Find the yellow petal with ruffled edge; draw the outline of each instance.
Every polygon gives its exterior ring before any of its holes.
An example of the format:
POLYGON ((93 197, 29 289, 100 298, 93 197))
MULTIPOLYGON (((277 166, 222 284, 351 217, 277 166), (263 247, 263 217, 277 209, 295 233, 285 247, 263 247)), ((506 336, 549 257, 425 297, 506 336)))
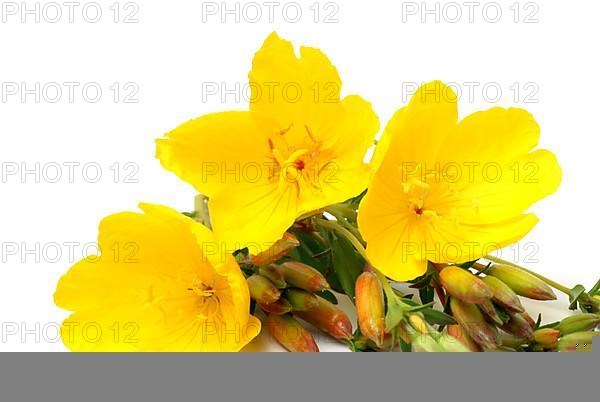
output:
POLYGON ((250 111, 271 119, 272 129, 277 131, 288 128, 290 124, 307 125, 316 133, 325 133, 335 124, 337 117, 342 111, 340 107, 340 99, 341 81, 337 71, 325 54, 318 49, 304 46, 300 48, 300 57, 296 56, 291 42, 280 38, 275 32, 267 37, 259 51, 255 54, 249 75, 251 94, 250 111))
POLYGON ((297 57, 291 43, 272 33, 255 55, 249 76, 252 93, 249 112, 225 112, 203 116, 182 125, 157 142, 157 156, 165 168, 172 171, 210 198, 209 205, 213 230, 229 251, 250 246, 270 244, 278 240, 300 215, 358 196, 365 189, 368 181, 368 171, 363 160, 379 128, 379 122, 370 104, 358 96, 351 95, 340 100, 341 81, 336 69, 322 51, 302 46, 297 57))
POLYGON ((202 225, 169 208, 157 205, 141 204, 143 213, 119 213, 105 218, 100 225, 99 246, 102 254, 98 257, 91 256, 77 263, 60 279, 54 298, 58 306, 75 312, 63 323, 61 331, 63 342, 73 351, 238 351, 255 337, 260 330, 260 323, 249 314, 250 296, 243 274, 231 255, 222 251, 211 232, 202 225))
POLYGON ((163 138, 156 140, 157 146, 156 155, 165 169, 172 171, 183 180, 193 185, 196 190, 209 197, 218 192, 229 182, 239 182, 254 176, 256 168, 262 169, 271 162, 269 158, 268 136, 258 128, 255 119, 249 111, 231 111, 205 115, 182 124, 170 132, 163 138))
POLYGON ((546 150, 532 150, 538 143, 539 127, 531 115, 524 110, 495 108, 469 116, 457 123, 456 97, 452 89, 437 81, 422 86, 412 98, 408 106, 398 111, 387 125, 380 150, 376 151, 371 167, 375 173, 368 191, 359 208, 358 221, 360 231, 367 243, 367 254, 372 263, 390 277, 397 280, 411 280, 425 272, 428 261, 460 263, 477 259, 491 252, 520 240, 534 227, 538 220, 535 215, 523 213, 535 202, 555 191, 561 180, 561 171, 554 155, 546 150))

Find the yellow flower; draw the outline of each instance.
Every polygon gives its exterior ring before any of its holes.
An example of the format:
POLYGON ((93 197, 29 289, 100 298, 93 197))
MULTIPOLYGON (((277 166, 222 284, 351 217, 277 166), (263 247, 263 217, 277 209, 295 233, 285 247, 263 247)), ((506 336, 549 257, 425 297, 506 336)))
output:
POLYGON ((362 161, 379 128, 379 122, 369 103, 354 94, 339 100, 341 83, 336 69, 319 49, 300 47, 300 58, 295 55, 292 44, 272 33, 254 57, 249 86, 251 94, 249 111, 233 111, 208 114, 183 124, 157 141, 157 156, 164 167, 195 187, 199 192, 209 197, 209 206, 214 234, 232 250, 253 244, 261 249, 280 238, 299 216, 328 205, 344 201, 361 193, 366 187, 368 180, 368 168, 362 161))
POLYGON ((452 89, 439 82, 433 82, 422 86, 412 98, 408 106, 397 111, 388 124, 373 160, 377 170, 368 191, 359 208, 358 221, 360 231, 367 243, 367 254, 372 264, 393 279, 401 281, 413 279, 425 273, 427 268, 427 261, 460 263, 477 259, 490 252, 518 241, 532 229, 538 220, 535 215, 525 212, 533 203, 555 191, 561 180, 561 171, 554 155, 546 150, 531 150, 537 145, 540 130, 533 117, 525 110, 514 108, 505 109, 498 107, 475 113, 458 122, 457 99, 452 89))
POLYGON ((98 245, 101 256, 90 256, 74 265, 60 280, 54 298, 58 306, 74 312, 61 326, 61 336, 66 346, 74 351, 238 351, 260 332, 260 321, 249 314, 250 296, 244 276, 233 257, 219 250, 211 232, 204 226, 167 207, 157 205, 141 204, 142 213, 127 212, 111 215, 100 223, 98 245))

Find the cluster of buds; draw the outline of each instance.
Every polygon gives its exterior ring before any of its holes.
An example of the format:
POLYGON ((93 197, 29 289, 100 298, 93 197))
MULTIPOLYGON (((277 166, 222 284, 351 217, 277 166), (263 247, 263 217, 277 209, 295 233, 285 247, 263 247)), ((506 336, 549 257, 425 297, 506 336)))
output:
POLYGON ((383 285, 378 276, 369 267, 357 278, 355 288, 355 301, 359 327, 363 341, 357 340, 358 349, 391 350, 397 347, 402 340, 405 344, 411 344, 414 351, 433 352, 469 352, 468 348, 453 338, 441 333, 425 320, 423 315, 418 312, 411 312, 407 310, 399 324, 396 328, 386 328, 386 306, 383 285))
POLYGON ((319 350, 312 333, 303 325, 303 321, 339 340, 348 343, 356 350, 390 350, 398 348, 424 352, 480 352, 489 350, 542 351, 591 351, 593 337, 599 334, 600 316, 593 311, 568 317, 558 323, 542 326, 527 313, 521 301, 522 297, 537 300, 556 300, 556 294, 542 279, 524 269, 506 264, 483 265, 476 263, 467 268, 448 264, 434 264, 427 281, 416 284, 436 291, 444 307, 444 313, 437 311, 444 316, 444 322, 433 320, 431 303, 419 304, 398 293, 392 288, 386 279, 367 264, 364 271, 355 280, 354 295, 359 331, 353 335, 352 325, 347 315, 323 296, 330 286, 325 276, 316 269, 304 263, 283 258, 300 243, 294 235, 288 233, 265 252, 247 258, 252 271, 247 279, 251 297, 266 315, 266 325, 272 338, 290 352, 315 352, 319 350))
POLYGON ((542 280, 526 271, 510 265, 498 264, 487 267, 475 263, 472 268, 485 273, 485 276, 478 276, 463 268, 455 266, 440 267, 439 282, 450 297, 449 305, 452 316, 458 325, 447 326, 447 333, 457 339, 471 351, 477 351, 499 349, 524 349, 534 351, 556 351, 587 350, 591 349, 592 337, 597 334, 594 330, 600 323, 600 314, 581 314, 567 318, 557 325, 538 328, 539 324, 526 312, 520 300, 520 296, 536 300, 555 300, 556 296, 552 289, 542 280))
POLYGON ((499 264, 487 266, 476 264, 472 267, 480 273, 476 274, 465 268, 450 265, 436 266, 439 274, 432 278, 432 286, 440 287, 442 298, 447 304, 446 309, 455 323, 436 327, 426 320, 423 314, 405 309, 395 329, 386 328, 386 314, 391 309, 379 277, 369 270, 361 274, 356 281, 356 306, 360 331, 364 340, 361 344, 362 349, 382 350, 395 348, 402 340, 412 351, 435 352, 478 352, 490 350, 565 351, 591 351, 593 336, 600 334, 594 330, 600 325, 600 315, 589 313, 568 317, 561 322, 542 327, 525 311, 520 298, 524 297, 536 300, 553 300, 557 297, 547 284, 528 272, 512 266, 499 264))
POLYGON ((255 272, 247 280, 251 297, 267 316, 267 327, 272 338, 290 352, 319 352, 318 347, 311 333, 296 318, 301 319, 338 340, 348 341, 352 340, 352 325, 347 315, 335 305, 318 294, 331 288, 328 281, 318 270, 302 262, 290 261, 276 263, 292 249, 298 246, 300 242, 292 235, 287 232, 283 239, 261 254, 249 258, 255 272))

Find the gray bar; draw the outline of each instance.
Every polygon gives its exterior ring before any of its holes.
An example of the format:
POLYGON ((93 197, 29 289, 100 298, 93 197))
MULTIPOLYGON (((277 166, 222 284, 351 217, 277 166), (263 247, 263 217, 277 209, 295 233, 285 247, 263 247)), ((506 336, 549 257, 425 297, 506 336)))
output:
POLYGON ((500 353, 466 354, 366 353, 325 353, 308 355, 285 353, 227 354, 127 354, 7 353, 0 356, 0 400, 10 402, 31 401, 205 401, 209 402, 268 401, 403 401, 451 401, 549 401, 572 400, 579 396, 593 395, 598 383, 598 353, 500 353))

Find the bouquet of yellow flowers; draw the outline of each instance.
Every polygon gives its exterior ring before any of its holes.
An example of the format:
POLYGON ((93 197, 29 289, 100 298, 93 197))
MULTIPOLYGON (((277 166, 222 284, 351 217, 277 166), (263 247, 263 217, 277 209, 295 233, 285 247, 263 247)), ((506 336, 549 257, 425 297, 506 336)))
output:
POLYGON ((194 211, 181 213, 165 206, 141 203, 141 212, 124 212, 109 216, 100 223, 98 245, 101 252, 76 263, 58 282, 55 304, 73 312, 62 324, 61 339, 73 351, 239 351, 263 330, 289 351, 308 352, 319 351, 308 324, 359 351, 564 351, 589 349, 600 321, 600 280, 592 289, 567 288, 539 274, 494 256, 494 252, 521 240, 539 221, 528 209, 540 199, 555 192, 561 182, 561 169, 552 151, 536 149, 541 129, 525 109, 496 107, 458 120, 457 95, 439 80, 423 85, 386 125, 378 141, 379 119, 368 102, 355 94, 340 98, 341 81, 336 69, 321 50, 302 46, 297 56, 291 43, 272 33, 256 53, 249 76, 250 109, 208 114, 182 124, 155 142, 161 165, 198 190, 194 211), (559 322, 544 324, 527 313, 519 299, 556 300, 555 290, 568 294, 571 309, 582 311, 559 322), (351 299, 358 315, 357 329, 337 303, 340 296, 351 299), (90 342, 90 331, 104 334, 90 342))

